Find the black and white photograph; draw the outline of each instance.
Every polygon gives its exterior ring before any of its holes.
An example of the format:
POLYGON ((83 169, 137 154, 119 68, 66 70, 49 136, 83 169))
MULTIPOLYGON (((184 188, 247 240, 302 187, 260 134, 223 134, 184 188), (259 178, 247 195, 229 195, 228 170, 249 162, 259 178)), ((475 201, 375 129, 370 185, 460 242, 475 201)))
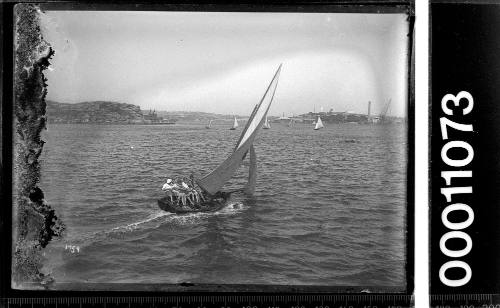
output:
MULTIPOLYGON (((44 9, 33 11, 40 24, 39 51, 45 86, 43 97, 45 111, 34 170, 14 169, 12 288, 20 289, 79 290, 98 289, 129 290, 131 285, 163 285, 173 291, 191 287, 209 291, 264 290, 269 287, 330 288, 341 291, 372 293, 407 291, 409 130, 410 27, 407 11, 340 12, 153 11, 44 9), (26 221, 41 211, 52 218, 42 233, 26 232, 26 221), (40 175, 25 184, 26 172, 35 172, 40 175)), ((24 59, 16 60, 16 74, 31 77, 32 69, 21 64, 24 59)), ((15 154, 25 150, 22 130, 13 139, 15 154)), ((22 104, 24 98, 16 97, 15 105, 22 104)), ((17 43, 16 52, 25 46, 17 43)))

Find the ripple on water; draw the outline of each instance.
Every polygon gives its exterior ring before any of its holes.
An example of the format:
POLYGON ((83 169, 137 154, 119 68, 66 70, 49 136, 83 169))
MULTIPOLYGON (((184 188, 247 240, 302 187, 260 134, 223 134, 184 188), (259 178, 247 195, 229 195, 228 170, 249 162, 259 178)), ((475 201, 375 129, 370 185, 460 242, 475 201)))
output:
MULTIPOLYGON (((379 126, 329 125, 319 133, 301 125, 291 129, 278 125, 260 133, 255 142, 258 160, 258 177, 255 197, 249 198, 235 193, 234 200, 236 206, 229 206, 215 213, 176 215, 159 210, 155 201, 161 194, 160 187, 167 177, 194 175, 201 177, 222 162, 234 145, 240 132, 216 127, 208 131, 201 126, 50 125, 45 137, 47 142, 41 157, 42 177, 41 184, 47 199, 67 224, 67 236, 50 244, 47 250, 47 267, 58 281, 179 283, 185 281, 213 283, 227 283, 404 286, 405 255, 404 232, 406 185, 406 144, 404 126, 395 126, 390 130, 379 126), (69 252, 67 245, 79 246, 79 252, 69 252)), ((228 187, 241 187, 248 179, 248 165, 238 170, 228 187)))

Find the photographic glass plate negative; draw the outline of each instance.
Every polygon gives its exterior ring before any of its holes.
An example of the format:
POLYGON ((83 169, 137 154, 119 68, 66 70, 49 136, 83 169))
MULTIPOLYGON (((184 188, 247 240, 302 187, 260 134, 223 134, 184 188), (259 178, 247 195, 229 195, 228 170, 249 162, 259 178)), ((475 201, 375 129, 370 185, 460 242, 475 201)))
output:
POLYGON ((278 303, 280 293, 300 293, 312 296, 283 298, 286 303, 323 305, 327 301, 349 306, 379 302, 408 307, 413 287, 413 165, 412 161, 413 101, 412 52, 413 20, 412 3, 367 5, 249 6, 82 5, 63 3, 12 5, 13 41, 13 88, 12 209, 12 246, 9 284, 12 297, 44 297, 48 294, 61 294, 58 304, 77 296, 93 296, 95 302, 112 304, 116 297, 103 297, 106 292, 129 296, 129 303, 160 305, 175 298, 152 297, 141 302, 140 295, 205 293, 207 302, 193 294, 183 299, 206 305, 227 303, 260 304, 278 303), (274 297, 219 299, 213 292, 260 292, 274 297))

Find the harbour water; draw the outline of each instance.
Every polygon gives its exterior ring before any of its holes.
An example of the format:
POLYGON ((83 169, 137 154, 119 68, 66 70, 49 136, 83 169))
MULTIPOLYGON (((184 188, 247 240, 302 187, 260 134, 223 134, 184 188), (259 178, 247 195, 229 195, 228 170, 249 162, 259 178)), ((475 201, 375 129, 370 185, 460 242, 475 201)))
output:
MULTIPOLYGON (((251 197, 235 194, 230 205, 216 213, 177 215, 164 212, 158 208, 157 199, 162 197, 161 187, 168 177, 187 176, 192 172, 200 178, 228 157, 242 130, 229 131, 224 125, 205 129, 204 125, 50 125, 42 136, 46 142, 42 156, 42 179, 40 185, 47 201, 56 211, 67 227, 65 236, 50 243, 45 251, 44 270, 52 275, 56 282, 107 283, 176 283, 311 285, 346 286, 399 287, 403 290, 405 285, 406 174, 407 154, 406 126, 402 125, 382 125, 326 124, 324 129, 315 132, 311 126, 297 125, 290 127, 276 123, 271 129, 260 131, 255 142, 258 173, 255 196, 251 197)), ((227 188, 241 187, 246 182, 248 166, 243 165, 227 188)))

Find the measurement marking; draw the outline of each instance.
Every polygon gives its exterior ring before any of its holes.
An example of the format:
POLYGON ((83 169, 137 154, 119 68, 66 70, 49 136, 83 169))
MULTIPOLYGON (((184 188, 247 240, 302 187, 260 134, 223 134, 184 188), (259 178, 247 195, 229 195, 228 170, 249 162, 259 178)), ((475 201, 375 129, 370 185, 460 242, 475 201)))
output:
MULTIPOLYGON (((141 296, 135 297, 90 297, 34 298, 21 298, 3 299, 8 301, 8 306, 24 304, 22 307, 30 306, 33 308, 37 305, 51 307, 58 307, 62 304, 68 306, 72 304, 77 304, 81 308, 91 303, 95 306, 106 307, 113 307, 120 304, 128 304, 124 307, 133 307, 139 304, 147 304, 152 307, 164 306, 168 303, 173 303, 169 308, 187 308, 187 302, 192 306, 196 305, 201 308, 207 303, 212 303, 211 307, 218 308, 243 308, 237 304, 248 303, 248 306, 262 308, 290 308, 289 305, 301 307, 319 308, 319 303, 323 307, 337 308, 340 306, 351 307, 362 306, 364 305, 373 307, 380 303, 391 304, 398 306, 404 303, 404 306, 410 305, 414 296, 401 294, 339 294, 335 295, 327 294, 312 294, 310 295, 251 295, 247 296, 205 295, 164 296, 150 297, 141 296), (186 306, 179 305, 186 302, 186 306)), ((474 298, 484 299, 486 304, 486 299, 489 302, 495 302, 496 298, 492 298, 492 295, 484 294, 479 295, 475 294, 465 295, 459 294, 455 296, 438 294, 433 296, 434 304, 437 304, 437 300, 467 300, 467 304, 474 298)))

